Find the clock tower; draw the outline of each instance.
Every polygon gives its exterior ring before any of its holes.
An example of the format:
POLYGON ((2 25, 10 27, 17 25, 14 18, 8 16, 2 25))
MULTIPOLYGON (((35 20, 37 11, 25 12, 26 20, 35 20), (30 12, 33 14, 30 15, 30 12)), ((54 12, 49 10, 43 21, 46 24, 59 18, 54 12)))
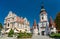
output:
POLYGON ((47 14, 46 10, 45 9, 43 4, 42 4, 40 13, 39 17, 40 15, 40 21, 38 25, 39 25, 39 31, 40 35, 44 35, 49 33, 48 32, 49 28, 48 30, 49 24, 47 14))

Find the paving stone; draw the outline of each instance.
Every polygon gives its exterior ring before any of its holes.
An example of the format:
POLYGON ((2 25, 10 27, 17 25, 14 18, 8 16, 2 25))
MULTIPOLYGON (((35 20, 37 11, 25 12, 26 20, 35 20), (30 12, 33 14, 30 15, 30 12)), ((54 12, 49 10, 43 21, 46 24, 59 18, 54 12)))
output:
MULTIPOLYGON (((33 35, 32 38, 21 38, 24 39, 60 39, 60 38, 51 38, 48 36, 43 36, 37 35, 33 35)), ((18 39, 15 37, 8 37, 2 36, 4 37, 0 36, 0 39, 18 39)))

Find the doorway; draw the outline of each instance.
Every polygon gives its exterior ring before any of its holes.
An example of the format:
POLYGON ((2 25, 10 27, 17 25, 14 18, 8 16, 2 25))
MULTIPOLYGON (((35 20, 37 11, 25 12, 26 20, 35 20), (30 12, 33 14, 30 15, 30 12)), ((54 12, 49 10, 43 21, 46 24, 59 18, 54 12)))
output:
POLYGON ((46 31, 42 31, 41 34, 44 35, 44 32, 46 31))

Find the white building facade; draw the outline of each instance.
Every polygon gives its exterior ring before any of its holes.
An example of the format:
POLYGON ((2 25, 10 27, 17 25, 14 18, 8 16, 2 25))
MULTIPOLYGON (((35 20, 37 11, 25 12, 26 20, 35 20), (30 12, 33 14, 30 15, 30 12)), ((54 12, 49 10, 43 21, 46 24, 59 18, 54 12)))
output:
POLYGON ((11 11, 9 11, 9 13, 7 17, 5 17, 4 23, 4 27, 5 33, 9 33, 9 32, 12 28, 14 31, 14 33, 19 33, 21 30, 21 32, 25 32, 30 33, 30 24, 28 20, 27 19, 27 18, 20 17, 15 14, 11 11))
POLYGON ((47 35, 49 32, 49 24, 47 14, 46 10, 45 10, 43 5, 41 6, 40 17, 40 22, 38 23, 39 29, 40 36, 41 35, 47 35))
POLYGON ((33 35, 38 35, 38 27, 36 23, 36 20, 34 20, 33 27, 33 35))
POLYGON ((51 15, 50 17, 49 25, 50 31, 50 35, 52 33, 56 33, 58 31, 56 29, 56 25, 54 21, 53 22, 51 15))
POLYGON ((48 21, 48 18, 47 13, 43 5, 41 6, 40 17, 40 22, 38 24, 39 29, 38 27, 39 31, 37 32, 41 35, 48 35, 52 33, 56 33, 56 26, 55 22, 53 22, 51 17, 50 16, 50 21, 48 21))

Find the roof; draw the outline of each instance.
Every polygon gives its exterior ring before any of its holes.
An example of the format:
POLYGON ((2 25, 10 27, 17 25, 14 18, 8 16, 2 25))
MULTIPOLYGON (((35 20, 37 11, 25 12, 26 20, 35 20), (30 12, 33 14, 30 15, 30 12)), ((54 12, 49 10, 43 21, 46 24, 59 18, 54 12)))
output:
POLYGON ((40 14, 46 14, 46 11, 43 4, 42 3, 40 14))
POLYGON ((35 29, 37 25, 36 22, 36 20, 34 20, 33 27, 35 29))
POLYGON ((52 27, 52 24, 55 28, 56 27, 56 23, 53 21, 51 16, 50 15, 49 27, 52 27))

